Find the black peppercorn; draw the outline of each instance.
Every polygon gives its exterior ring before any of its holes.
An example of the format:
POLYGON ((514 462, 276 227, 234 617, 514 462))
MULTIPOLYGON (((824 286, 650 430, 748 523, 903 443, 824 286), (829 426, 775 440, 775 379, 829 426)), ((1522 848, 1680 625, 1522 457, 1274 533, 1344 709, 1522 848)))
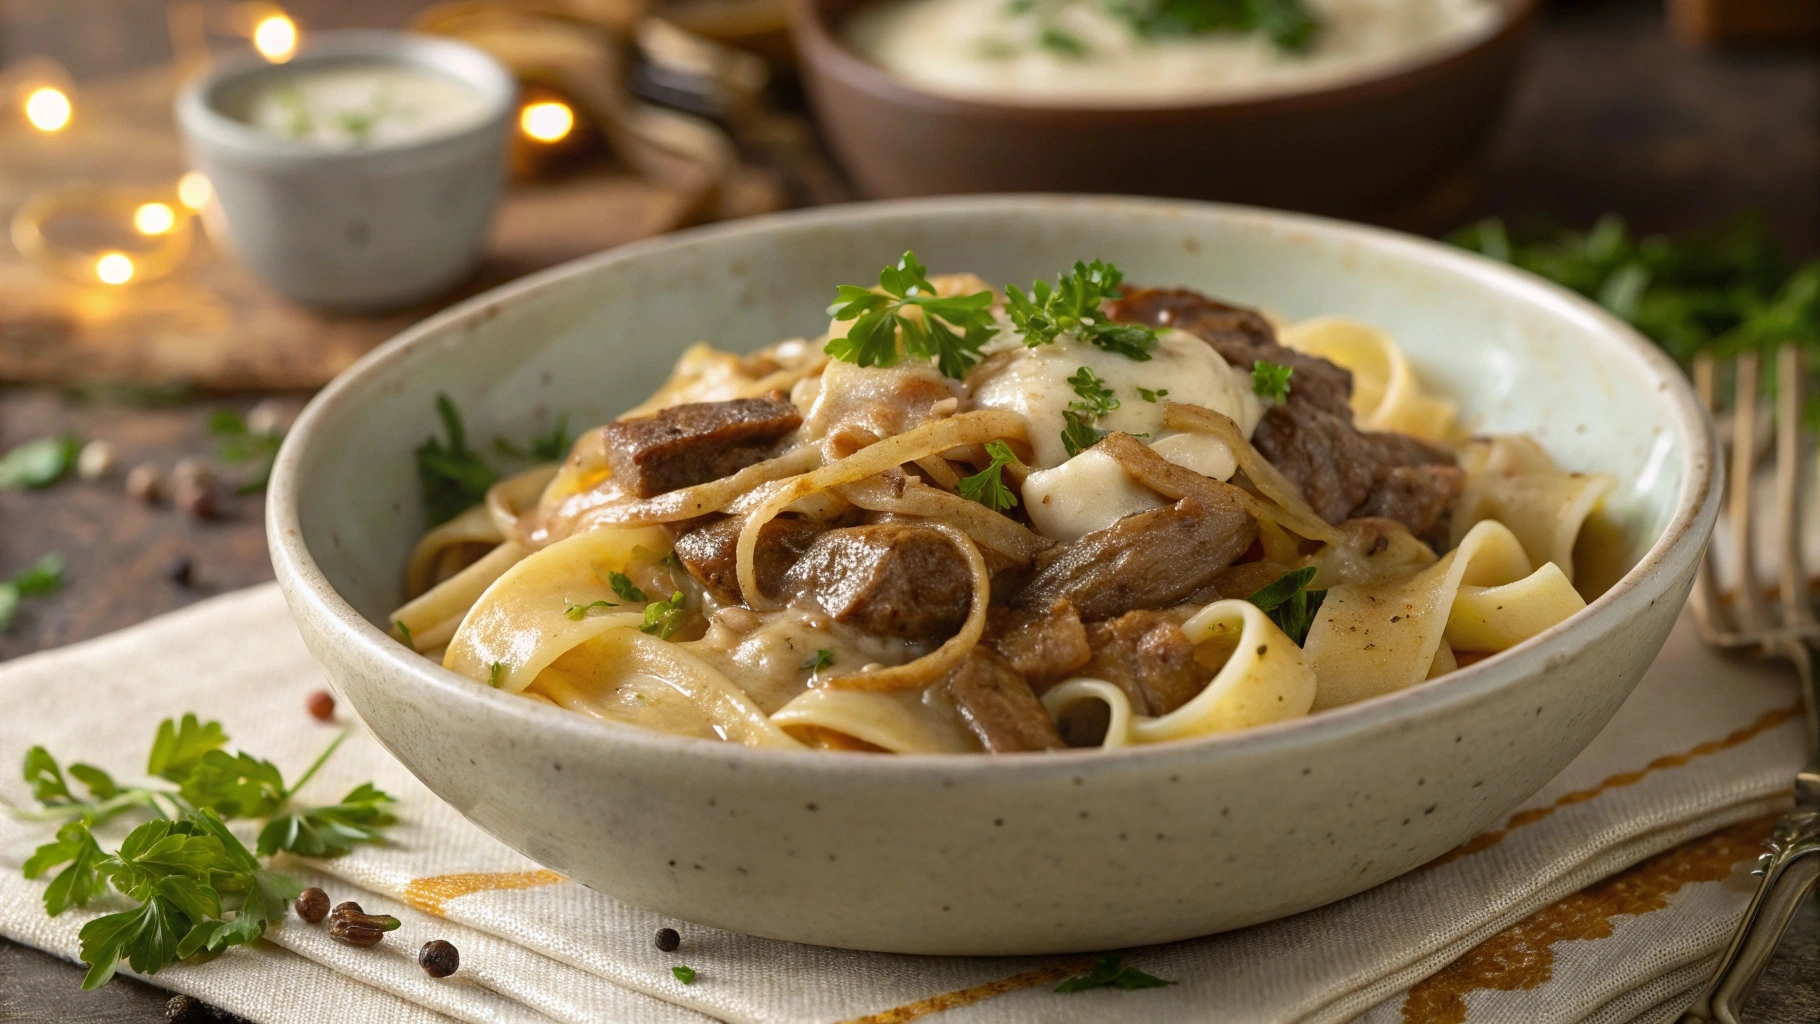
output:
POLYGON ((459 954, 457 948, 447 941, 438 939, 427 942, 422 946, 418 958, 419 964, 430 977, 440 979, 452 975, 459 968, 459 954))
POLYGON ((166 1019, 173 1024, 182 1024, 199 1019, 201 1004, 191 996, 179 994, 171 997, 166 1003, 166 1019))
POLYGON ((664 952, 674 952, 679 948, 681 940, 678 930, 666 927, 658 929, 654 939, 655 947, 664 952))
POLYGON ((177 554, 167 559, 162 568, 162 573, 167 580, 176 586, 186 588, 191 586, 193 581, 193 562, 188 556, 177 554))
POLYGON ((295 900, 295 909, 301 919, 313 924, 321 922, 329 913, 329 898, 323 889, 312 887, 304 890, 295 900))

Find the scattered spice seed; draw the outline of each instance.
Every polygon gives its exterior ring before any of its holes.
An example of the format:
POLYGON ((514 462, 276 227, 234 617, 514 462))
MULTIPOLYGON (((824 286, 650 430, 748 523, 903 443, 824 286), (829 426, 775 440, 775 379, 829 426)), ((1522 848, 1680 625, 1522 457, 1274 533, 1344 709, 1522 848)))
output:
POLYGON ((200 1010, 202 1005, 199 1001, 188 995, 179 994, 173 996, 167 1001, 165 1015, 169 1024, 181 1024, 201 1018, 200 1010))
POLYGON ((459 952, 454 945, 444 940, 437 939, 427 942, 422 946, 418 958, 419 964, 431 978, 445 978, 455 973, 459 966, 459 952))
POLYGON ((167 580, 177 586, 186 588, 192 585, 194 567, 191 559, 187 555, 178 554, 170 557, 162 567, 162 573, 167 580))
POLYGON ((206 519, 213 518, 218 510, 217 502, 212 482, 208 482, 198 479, 184 479, 176 484, 173 496, 173 502, 184 514, 197 519, 206 519))
POLYGON ((111 444, 102 440, 93 440, 84 445, 78 454, 76 466, 78 475, 82 480, 93 481, 105 476, 113 467, 116 461, 116 452, 111 444))
POLYGON ((398 918, 387 915, 366 915, 357 903, 350 901, 336 906, 330 915, 329 936, 346 944, 365 947, 377 944, 387 932, 397 929, 401 923, 398 918))
POLYGON ((294 905, 297 915, 306 922, 314 924, 319 923, 328 915, 330 906, 329 898, 325 891, 315 886, 304 890, 297 898, 294 905))
POLYGON ((162 489, 162 476, 157 467, 148 463, 135 466, 126 476, 125 487, 128 494, 135 499, 148 504, 158 502, 162 489))
POLYGON ((276 399, 265 399, 256 404, 247 414, 245 421, 247 429, 254 434, 278 434, 286 424, 287 410, 285 403, 276 399))
POLYGON ((326 691, 320 690, 310 694, 307 700, 307 708, 312 717, 319 721, 328 721, 333 717, 335 709, 335 701, 332 695, 326 691))
POLYGON ((656 930, 654 942, 657 949, 664 952, 674 952, 679 948, 681 939, 678 931, 672 928, 667 927, 656 930))

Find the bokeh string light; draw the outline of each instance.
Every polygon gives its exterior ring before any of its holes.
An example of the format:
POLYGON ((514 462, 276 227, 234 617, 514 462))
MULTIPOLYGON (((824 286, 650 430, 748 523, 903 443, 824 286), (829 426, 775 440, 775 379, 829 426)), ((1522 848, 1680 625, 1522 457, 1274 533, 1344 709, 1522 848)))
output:
POLYGON ((570 134, 575 122, 573 110, 566 104, 558 101, 543 101, 526 105, 520 112, 520 127, 524 134, 535 141, 546 143, 559 142, 570 134))
POLYGON ((23 111, 29 123, 40 131, 49 132, 59 131, 68 125, 73 113, 73 106, 67 94, 56 86, 43 85, 29 91, 23 104, 23 111))
POLYGON ((299 40, 299 33, 293 20, 281 12, 267 14, 257 21, 250 36, 256 50, 269 61, 281 64, 291 59, 296 53, 299 40))

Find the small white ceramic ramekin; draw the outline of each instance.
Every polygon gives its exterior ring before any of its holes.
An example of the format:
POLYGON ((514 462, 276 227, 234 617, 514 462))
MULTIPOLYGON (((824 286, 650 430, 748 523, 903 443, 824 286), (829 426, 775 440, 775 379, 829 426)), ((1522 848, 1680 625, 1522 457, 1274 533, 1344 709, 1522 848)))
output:
POLYGON ((225 224, 228 246, 261 278, 297 302, 331 309, 368 312, 397 307, 444 292, 468 273, 476 259, 505 176, 506 143, 517 92, 514 78, 496 61, 476 48, 451 40, 394 31, 353 30, 316 33, 287 64, 272 65, 251 51, 216 60, 182 89, 174 107, 191 166, 209 177, 220 217, 210 217, 211 230, 225 224), (350 150, 272 137, 224 112, 224 101, 264 76, 289 74, 303 66, 375 59, 417 65, 458 79, 481 93, 487 115, 473 126, 400 144, 350 150))

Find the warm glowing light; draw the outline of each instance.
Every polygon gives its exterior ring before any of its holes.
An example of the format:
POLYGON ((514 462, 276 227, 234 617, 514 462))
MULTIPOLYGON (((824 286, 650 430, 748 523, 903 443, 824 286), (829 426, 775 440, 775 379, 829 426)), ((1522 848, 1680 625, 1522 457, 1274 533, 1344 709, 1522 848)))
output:
POLYGON ((136 230, 145 235, 157 235, 166 233, 174 227, 176 222, 175 211, 168 205, 162 202, 151 202, 140 205, 134 212, 134 223, 136 230))
POLYGON ((32 125, 42 131, 53 132, 61 129, 67 125, 72 115, 72 105, 66 93, 52 86, 44 86, 36 89, 27 96, 24 105, 24 112, 32 125))
POLYGON ((552 101, 529 104, 522 109, 520 121, 521 127, 526 135, 540 142, 551 143, 559 141, 568 135, 573 128, 574 116, 570 107, 564 103, 552 101))
POLYGON ((96 262, 95 271, 99 280, 110 285, 121 285, 131 280, 135 272, 134 264, 128 256, 119 252, 110 252, 101 256, 96 262))
POLYGON ((207 205, 212 195, 212 186, 206 175, 199 171, 189 171, 181 177, 178 184, 178 196, 183 205, 192 210, 199 211, 207 205))
POLYGON ((287 62, 295 53, 298 40, 298 32, 295 24, 289 17, 282 14, 274 14, 261 19, 254 28, 252 36, 253 46, 267 59, 275 63, 287 62))

